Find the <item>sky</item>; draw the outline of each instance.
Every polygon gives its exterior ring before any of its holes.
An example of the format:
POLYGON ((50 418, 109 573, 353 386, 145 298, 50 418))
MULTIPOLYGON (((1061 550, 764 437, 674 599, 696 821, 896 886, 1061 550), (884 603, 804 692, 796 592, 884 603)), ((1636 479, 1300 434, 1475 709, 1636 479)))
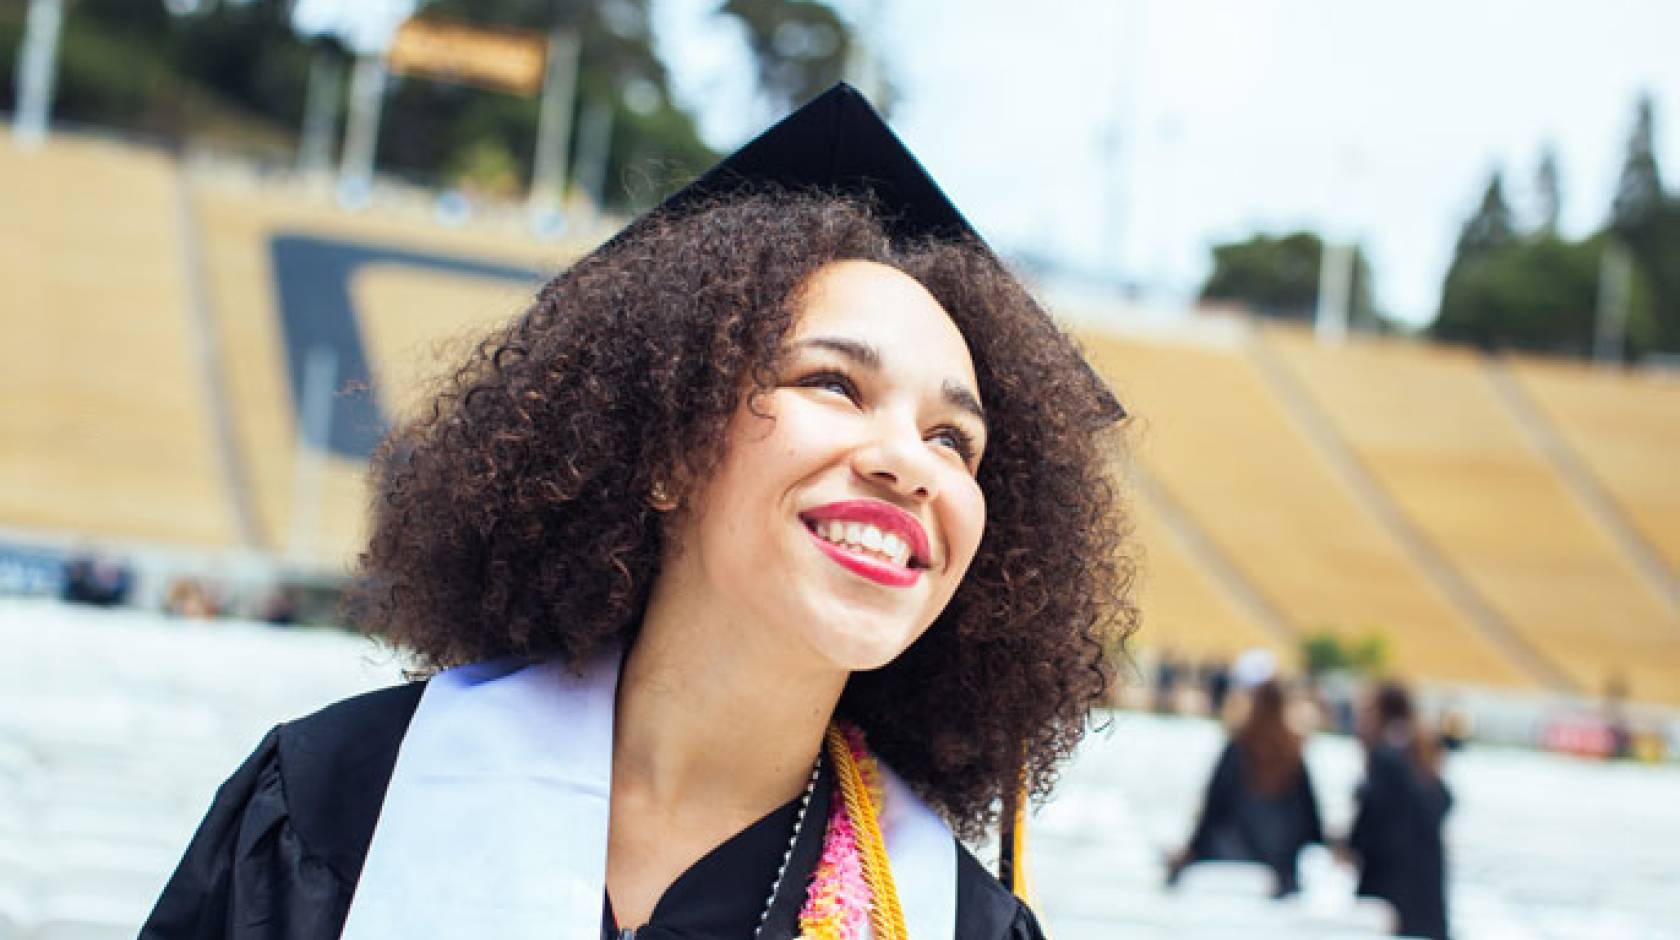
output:
MULTIPOLYGON (((1680 3, 1658 0, 1038 0, 1027 15, 1020 0, 832 0, 873 49, 900 94, 891 122, 977 229, 1002 252, 1052 257, 1066 267, 1130 281, 1155 303, 1188 302, 1207 273, 1213 243, 1304 228, 1360 243, 1371 261, 1379 306, 1404 321, 1420 325, 1433 317, 1456 233, 1497 168, 1519 213, 1532 208, 1535 170, 1543 145, 1555 147, 1563 175, 1563 233, 1584 236, 1603 222, 1619 173, 1638 92, 1649 89, 1657 101, 1659 163, 1680 174, 1680 3)), ((720 0, 653 0, 658 46, 672 73, 678 103, 699 118, 703 134, 717 150, 733 149, 776 118, 755 95, 751 61, 739 27, 714 14, 720 0)), ((303 26, 346 29, 369 48, 412 8, 414 0, 299 0, 296 15, 303 26)))
MULTIPOLYGON (((1639 90, 1650 89, 1657 103, 1659 163, 1680 174, 1680 5, 1659 0, 1410 0, 1406 3, 1329 0, 1040 0, 1027 15, 1019 0, 840 0, 836 4, 871 42, 900 93, 892 124, 983 235, 1001 250, 1052 256, 1065 264, 1138 282, 1156 302, 1188 301, 1207 272, 1213 243, 1305 227, 1361 242, 1372 262, 1380 306, 1413 325, 1432 319, 1457 231, 1496 168, 1504 170, 1507 194, 1520 213, 1533 207, 1535 169, 1543 145, 1554 145, 1562 169, 1564 234, 1585 235, 1602 223, 1616 184, 1639 90)), ((716 0, 656 0, 658 36, 683 104, 699 115, 708 143, 732 148, 774 118, 753 100, 750 62, 737 29, 711 15, 716 0)))

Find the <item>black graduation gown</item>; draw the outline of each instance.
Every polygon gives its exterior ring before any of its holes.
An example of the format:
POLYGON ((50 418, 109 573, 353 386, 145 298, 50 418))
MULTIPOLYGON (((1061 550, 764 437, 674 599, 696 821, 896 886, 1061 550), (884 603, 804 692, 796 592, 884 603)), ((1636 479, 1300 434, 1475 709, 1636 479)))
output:
MULTIPOLYGON (((415 683, 354 697, 305 718, 276 727, 222 787, 140 934, 143 940, 327 940, 341 932, 402 739, 425 686, 415 683)), ((739 940, 752 937, 797 812, 797 800, 780 807, 712 851, 676 880, 657 904, 648 925, 637 930, 639 940, 739 940)), ((1034 915, 958 844, 957 938, 1043 940, 1034 915)), ((817 862, 833 792, 832 776, 823 772, 785 878, 765 924, 764 937, 782 940, 795 936, 804 887, 817 862)), ((610 907, 603 906, 603 937, 613 936, 610 907)))
POLYGON ((1189 843, 1190 860, 1256 861, 1270 866, 1277 876, 1279 895, 1295 892, 1298 888, 1297 855, 1306 844, 1324 842, 1320 814, 1304 763, 1293 785, 1279 794, 1262 794, 1248 781, 1242 749, 1233 741, 1226 745, 1208 785, 1198 823, 1189 843))
POLYGON ((1399 914, 1399 935, 1445 940, 1448 934, 1445 896, 1444 819, 1452 804, 1451 794, 1438 778, 1417 768, 1403 750, 1384 744, 1373 749, 1368 758, 1367 775, 1357 794, 1359 805, 1348 844, 1359 858, 1360 870, 1357 894, 1389 900, 1399 914))

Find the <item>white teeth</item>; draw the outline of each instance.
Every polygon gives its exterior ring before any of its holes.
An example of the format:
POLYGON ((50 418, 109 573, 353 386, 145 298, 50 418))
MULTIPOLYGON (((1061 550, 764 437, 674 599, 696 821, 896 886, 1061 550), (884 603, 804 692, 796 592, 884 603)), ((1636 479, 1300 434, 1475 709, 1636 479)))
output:
POLYGON ((880 553, 883 549, 883 535, 879 529, 873 526, 864 526, 862 533, 861 543, 867 550, 880 553))
POLYGON ((820 538, 858 552, 874 555, 899 566, 906 566, 909 562, 911 553, 907 540, 895 533, 884 533, 876 526, 855 522, 847 522, 837 519, 818 520, 814 526, 814 531, 820 538))

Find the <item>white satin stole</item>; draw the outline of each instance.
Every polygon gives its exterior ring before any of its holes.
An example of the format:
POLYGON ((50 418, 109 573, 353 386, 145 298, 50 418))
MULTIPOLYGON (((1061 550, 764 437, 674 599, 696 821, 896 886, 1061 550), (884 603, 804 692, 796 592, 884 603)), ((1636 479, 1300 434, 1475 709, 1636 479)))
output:
MULTIPOLYGON (((446 670, 429 681, 403 740, 343 932, 344 940, 410 940, 415 937, 520 940, 599 940, 605 881, 614 704, 620 656, 615 652, 576 672, 553 661, 534 665, 499 660, 446 670)), ((955 937, 957 845, 947 826, 884 765, 882 828, 909 935, 917 940, 955 937)))

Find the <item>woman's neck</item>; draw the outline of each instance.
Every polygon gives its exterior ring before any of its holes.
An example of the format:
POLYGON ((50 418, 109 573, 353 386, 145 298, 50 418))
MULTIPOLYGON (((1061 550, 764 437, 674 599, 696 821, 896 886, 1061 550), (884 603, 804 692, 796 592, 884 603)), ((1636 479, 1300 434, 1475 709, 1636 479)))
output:
POLYGON ((656 597, 621 672, 615 712, 613 771, 615 794, 634 793, 639 800, 679 814, 682 807, 710 807, 709 811, 754 818, 797 796, 804 786, 848 674, 841 670, 815 668, 778 653, 773 644, 755 643, 740 635, 745 632, 701 611, 670 609, 656 597))

